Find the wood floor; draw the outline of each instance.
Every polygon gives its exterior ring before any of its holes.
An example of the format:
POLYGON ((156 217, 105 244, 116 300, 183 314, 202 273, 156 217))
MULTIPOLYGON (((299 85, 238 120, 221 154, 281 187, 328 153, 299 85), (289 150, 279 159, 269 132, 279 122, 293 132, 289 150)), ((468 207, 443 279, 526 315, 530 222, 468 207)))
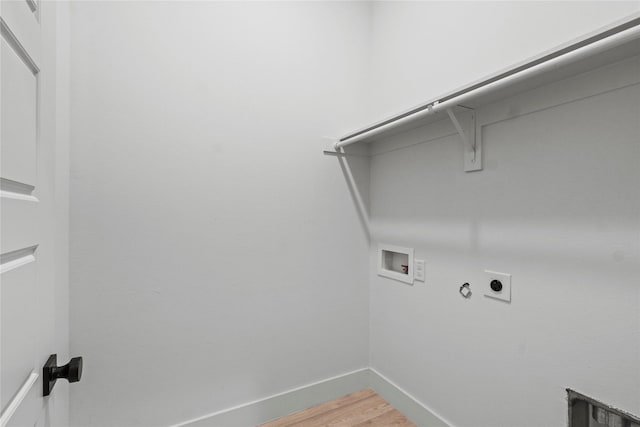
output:
POLYGON ((394 408, 371 389, 367 388, 331 401, 323 403, 264 424, 259 427, 287 427, 291 426, 308 427, 357 427, 371 426, 386 427, 416 427, 408 419, 394 408))

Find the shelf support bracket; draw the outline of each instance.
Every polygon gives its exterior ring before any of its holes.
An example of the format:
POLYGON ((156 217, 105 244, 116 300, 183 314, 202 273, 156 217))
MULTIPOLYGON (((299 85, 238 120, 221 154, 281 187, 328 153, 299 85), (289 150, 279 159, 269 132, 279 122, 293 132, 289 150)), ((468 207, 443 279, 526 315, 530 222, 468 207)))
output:
POLYGON ((446 109, 447 113, 455 128, 462 140, 464 145, 464 168, 465 172, 477 171, 482 170, 482 149, 481 138, 479 138, 479 129, 476 122, 476 113, 474 109, 462 106, 457 106, 459 107, 467 109, 471 115, 467 131, 463 128, 455 114, 451 108, 446 109))

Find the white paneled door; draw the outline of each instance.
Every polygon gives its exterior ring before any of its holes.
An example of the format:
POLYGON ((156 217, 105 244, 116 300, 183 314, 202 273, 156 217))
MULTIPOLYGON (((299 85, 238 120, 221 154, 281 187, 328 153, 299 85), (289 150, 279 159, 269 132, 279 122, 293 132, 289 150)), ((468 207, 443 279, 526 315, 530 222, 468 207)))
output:
POLYGON ((0 0, 1 31, 1 90, 0 231, 0 319, 1 323, 0 358, 0 426, 50 426, 59 414, 53 414, 66 398, 51 396, 43 398, 42 367, 51 353, 61 352, 60 356, 66 357, 67 343, 56 343, 61 320, 55 317, 59 306, 56 299, 56 207, 54 195, 56 135, 55 82, 55 40, 55 4, 38 0, 0 0))

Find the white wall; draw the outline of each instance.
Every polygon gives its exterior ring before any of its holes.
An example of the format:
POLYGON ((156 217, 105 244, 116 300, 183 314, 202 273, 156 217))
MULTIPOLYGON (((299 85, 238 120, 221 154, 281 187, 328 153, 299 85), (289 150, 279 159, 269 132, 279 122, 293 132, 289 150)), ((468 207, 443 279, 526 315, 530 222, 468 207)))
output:
MULTIPOLYGON (((368 365, 368 245, 337 159, 321 156, 322 136, 340 134, 363 120, 362 109, 367 72, 369 5, 362 3, 74 2, 72 6, 72 174, 71 197, 72 284, 71 313, 73 354, 85 356, 85 377, 72 390, 72 425, 168 425, 368 365)), ((363 159, 352 166, 366 174, 368 164, 363 159)))
POLYGON ((72 353, 85 356, 85 378, 71 390, 73 425, 151 425, 178 422, 366 365, 370 364, 458 426, 562 425, 565 420, 564 387, 573 387, 638 413, 638 302, 638 196, 631 191, 640 179, 633 163, 638 156, 635 87, 496 123, 486 128, 484 172, 463 174, 461 147, 452 136, 372 158, 370 192, 366 160, 350 159, 363 201, 370 199, 373 240, 415 247, 417 258, 427 258, 427 282, 412 287, 378 278, 369 266, 368 245, 358 212, 338 161, 319 155, 320 136, 340 134, 423 101, 578 36, 638 9, 637 3, 519 2, 481 3, 303 3, 75 2, 72 6, 72 76, 71 297, 72 353), (486 300, 478 292, 467 302, 456 293, 461 281, 481 282, 484 267, 514 274, 514 303, 506 305, 486 300))
POLYGON ((640 10, 640 2, 592 1, 428 1, 419 2, 382 1, 373 3, 372 18, 372 83, 370 111, 374 121, 426 102, 455 89, 583 35, 640 10))
MULTIPOLYGON (((634 413, 640 412, 640 289, 640 197, 637 190, 640 180, 637 159, 640 154, 640 63, 636 60, 586 78, 570 91, 565 82, 497 104, 507 114, 483 128, 484 171, 464 174, 462 146, 449 122, 439 122, 420 132, 375 145, 371 166, 371 261, 374 265, 377 242, 415 247, 415 258, 426 259, 426 282, 411 286, 378 277, 372 264, 370 323, 371 365, 456 426, 539 426, 566 425, 566 387, 570 387, 634 413), (511 305, 491 300, 481 294, 485 268, 513 274, 513 297, 511 305), (469 301, 459 296, 458 287, 468 280, 474 293, 469 301), (431 142, 400 148, 433 137, 431 142)), ((455 15, 474 18, 467 24, 457 24, 452 18, 455 7, 429 3, 405 4, 376 3, 373 28, 377 109, 405 108, 514 61, 604 24, 631 5, 534 4, 504 3, 490 7, 468 4, 455 15), (495 29, 499 21, 508 21, 496 34, 477 33, 474 40, 460 36, 469 26, 495 29), (435 29, 426 21, 459 29, 427 44, 435 29), (465 39, 477 48, 457 56, 465 39), (432 59, 440 64, 438 70, 422 67, 432 59), (407 45, 399 43, 409 35, 407 45)))

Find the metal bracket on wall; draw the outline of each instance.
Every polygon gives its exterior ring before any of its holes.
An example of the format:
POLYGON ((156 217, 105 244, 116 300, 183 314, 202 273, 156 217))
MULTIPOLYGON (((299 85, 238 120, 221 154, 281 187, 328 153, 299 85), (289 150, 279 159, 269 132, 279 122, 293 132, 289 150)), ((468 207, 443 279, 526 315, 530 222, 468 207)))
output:
POLYGON ((336 148, 336 144, 340 140, 336 137, 325 136, 322 139, 323 154, 341 157, 363 157, 367 158, 370 157, 369 150, 369 144, 364 144, 357 146, 352 146, 348 147, 346 152, 344 148, 336 148))
POLYGON ((459 105, 458 107, 468 110, 471 114, 469 124, 466 131, 465 131, 451 108, 446 109, 448 115, 461 138, 464 144, 464 171, 467 172, 482 170, 482 143, 480 135, 481 129, 478 128, 476 121, 476 111, 471 108, 459 105))

